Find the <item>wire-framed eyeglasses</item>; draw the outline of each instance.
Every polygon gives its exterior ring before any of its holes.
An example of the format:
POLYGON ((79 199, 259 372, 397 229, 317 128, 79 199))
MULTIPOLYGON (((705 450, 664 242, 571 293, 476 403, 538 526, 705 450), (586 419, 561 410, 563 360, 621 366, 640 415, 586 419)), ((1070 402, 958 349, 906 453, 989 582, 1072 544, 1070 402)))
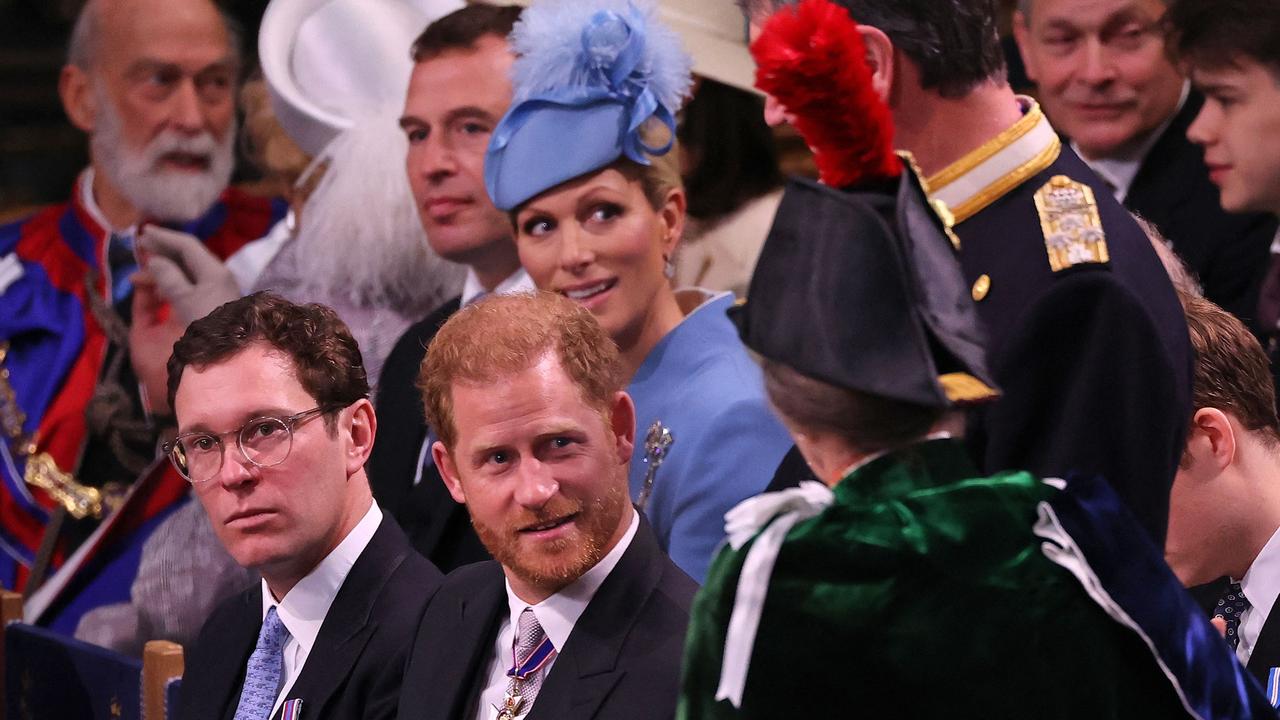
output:
POLYGON ((185 433, 164 444, 162 448, 178 472, 191 483, 201 483, 213 478, 220 472, 224 459, 224 436, 236 434, 238 448, 246 461, 261 468, 271 467, 283 463, 289 456, 292 446, 294 429, 309 420, 340 408, 334 405, 323 405, 285 417, 264 416, 252 419, 239 428, 222 433, 194 432, 185 433))

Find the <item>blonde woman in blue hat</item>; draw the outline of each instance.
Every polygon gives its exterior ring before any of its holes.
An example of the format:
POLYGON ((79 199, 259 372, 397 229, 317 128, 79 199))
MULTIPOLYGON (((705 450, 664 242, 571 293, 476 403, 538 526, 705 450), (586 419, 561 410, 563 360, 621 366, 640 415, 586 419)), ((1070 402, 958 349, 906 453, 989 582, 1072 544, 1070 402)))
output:
POLYGON ((748 356, 725 313, 735 300, 730 293, 714 295, 695 289, 674 291, 669 280, 674 253, 685 222, 686 204, 674 148, 674 116, 688 90, 690 61, 673 32, 656 22, 652 4, 622 0, 549 0, 531 5, 513 32, 515 103, 494 132, 485 163, 486 187, 496 206, 512 214, 521 261, 539 288, 564 294, 588 307, 619 347, 637 411, 637 448, 629 476, 632 499, 643 508, 670 557, 697 581, 704 577, 713 552, 724 537, 724 513, 739 501, 763 491, 790 444, 785 431, 767 406, 759 369, 748 356))

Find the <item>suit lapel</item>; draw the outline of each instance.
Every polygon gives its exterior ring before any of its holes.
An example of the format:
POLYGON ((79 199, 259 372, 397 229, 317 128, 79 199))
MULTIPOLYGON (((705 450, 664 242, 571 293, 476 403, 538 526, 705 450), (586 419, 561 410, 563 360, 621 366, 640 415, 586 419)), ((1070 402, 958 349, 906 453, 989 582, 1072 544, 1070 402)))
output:
POLYGON ((309 716, 317 717, 330 698, 342 687, 351 669, 378 624, 372 617, 373 606, 385 583, 411 550, 405 541, 397 542, 398 528, 384 517, 373 537, 347 575, 326 616, 301 672, 285 699, 303 699, 303 711, 309 716))
POLYGON ((1280 621, 1275 614, 1280 607, 1280 597, 1272 606, 1250 656, 1247 668, 1260 682, 1265 689, 1267 681, 1267 674, 1272 667, 1280 666, 1280 621))
MULTIPOLYGON (((1200 152, 1184 137, 1188 128, 1198 114, 1203 102, 1201 96, 1193 92, 1162 134, 1143 159, 1126 195, 1125 204, 1148 208, 1155 207, 1165 212, 1182 204, 1185 199, 1196 192, 1196 184, 1184 181, 1188 162, 1199 162, 1200 152)), ((1149 209, 1145 214, 1152 214, 1149 209)))
POLYGON ((261 583, 258 582, 238 596, 235 620, 226 630, 213 638, 217 644, 207 655, 210 663, 197 670, 208 678, 208 687, 216 688, 219 695, 210 698, 215 707, 222 707, 221 717, 232 720, 238 705, 248 660, 256 646, 262 622, 262 606, 261 583))
POLYGON ((558 655, 527 720, 552 720, 565 717, 582 718, 594 717, 601 704, 627 670, 619 665, 621 651, 628 637, 634 630, 640 613, 657 586, 662 574, 661 551, 645 517, 641 513, 639 526, 630 546, 596 593, 575 625, 565 646, 558 655))

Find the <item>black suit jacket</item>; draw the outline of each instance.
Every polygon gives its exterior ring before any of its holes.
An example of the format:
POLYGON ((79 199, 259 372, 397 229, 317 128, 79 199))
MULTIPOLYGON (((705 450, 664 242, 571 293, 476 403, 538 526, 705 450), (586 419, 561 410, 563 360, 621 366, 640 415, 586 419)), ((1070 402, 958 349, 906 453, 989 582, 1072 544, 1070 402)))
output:
MULTIPOLYGON (((385 516, 372 539, 351 569, 328 612, 302 670, 285 699, 301 698, 303 718, 391 718, 394 714, 410 643, 429 599, 443 578, 432 564, 413 551, 396 522, 385 516)), ((187 653, 178 717, 182 720, 231 720, 237 708, 247 662, 255 647, 262 622, 261 586, 260 582, 220 605, 204 626, 194 646, 187 653)))
MULTIPOLYGON (((678 693, 684 637, 696 584, 663 553, 643 515, 632 543, 579 618, 544 683, 526 720, 609 719, 659 720, 673 717, 678 693)), ((424 615, 405 676, 398 717, 407 720, 465 720, 483 688, 500 620, 509 612, 502 568, 491 560, 451 572, 424 615)))
POLYGON ((1218 189, 1209 178, 1201 148, 1188 140, 1186 132, 1203 105, 1203 96, 1192 91, 1183 107, 1147 154, 1126 195, 1125 206, 1155 224, 1202 283, 1207 298, 1251 324, 1254 319, 1260 288, 1270 255, 1269 248, 1276 231, 1276 217, 1266 214, 1229 214, 1221 208, 1218 189))
POLYGON ((1247 666, 1247 670, 1258 679, 1260 684, 1263 688, 1267 688, 1267 676, 1270 668, 1280 666, 1280 597, 1271 608, 1250 656, 1247 666))
POLYGON ((445 572, 467 564, 491 558, 471 527, 466 507, 454 502, 433 463, 427 463, 417 486, 412 483, 418 469, 419 454, 427 432, 421 397, 416 385, 419 370, 429 344, 439 329, 460 307, 460 298, 454 298, 408 329, 400 338, 385 362, 379 381, 375 406, 379 423, 378 438, 366 467, 372 491, 380 506, 387 509, 405 531, 415 549, 445 572))

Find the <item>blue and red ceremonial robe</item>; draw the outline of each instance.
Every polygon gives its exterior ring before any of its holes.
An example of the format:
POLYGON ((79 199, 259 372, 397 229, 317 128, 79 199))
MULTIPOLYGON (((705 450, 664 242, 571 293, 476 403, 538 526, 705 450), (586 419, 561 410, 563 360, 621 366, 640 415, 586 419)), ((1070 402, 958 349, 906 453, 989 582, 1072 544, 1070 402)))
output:
MULTIPOLYGON (((0 420, 21 418, 21 434, 35 439, 37 453, 48 453, 62 472, 73 472, 87 440, 85 412, 101 370, 109 341, 89 308, 90 292, 110 303, 110 273, 106 261, 110 231, 100 226, 81 202, 80 180, 72 193, 72 200, 0 228, 0 332, 0 343, 9 346, 0 372, 6 372, 13 397, 0 392, 0 420)), ((26 457, 10 427, 0 422, 0 585, 20 589, 25 583, 55 502, 41 490, 27 485, 24 479, 26 457)), ((138 553, 129 551, 130 545, 140 549, 145 532, 187 496, 188 485, 165 463, 157 463, 139 479, 125 506, 104 522, 107 530, 92 537, 93 547, 76 554, 76 564, 88 573, 122 560, 127 567, 116 569, 132 578, 136 570, 138 553), (128 555, 134 555, 130 572, 128 555)), ((215 255, 225 259, 248 243, 264 235, 287 210, 283 201, 255 197, 229 188, 203 217, 174 228, 198 236, 215 255)), ((58 548, 52 557, 51 572, 67 560, 72 548, 58 548)), ((115 599, 103 598, 115 602, 128 598, 127 581, 115 599)))

